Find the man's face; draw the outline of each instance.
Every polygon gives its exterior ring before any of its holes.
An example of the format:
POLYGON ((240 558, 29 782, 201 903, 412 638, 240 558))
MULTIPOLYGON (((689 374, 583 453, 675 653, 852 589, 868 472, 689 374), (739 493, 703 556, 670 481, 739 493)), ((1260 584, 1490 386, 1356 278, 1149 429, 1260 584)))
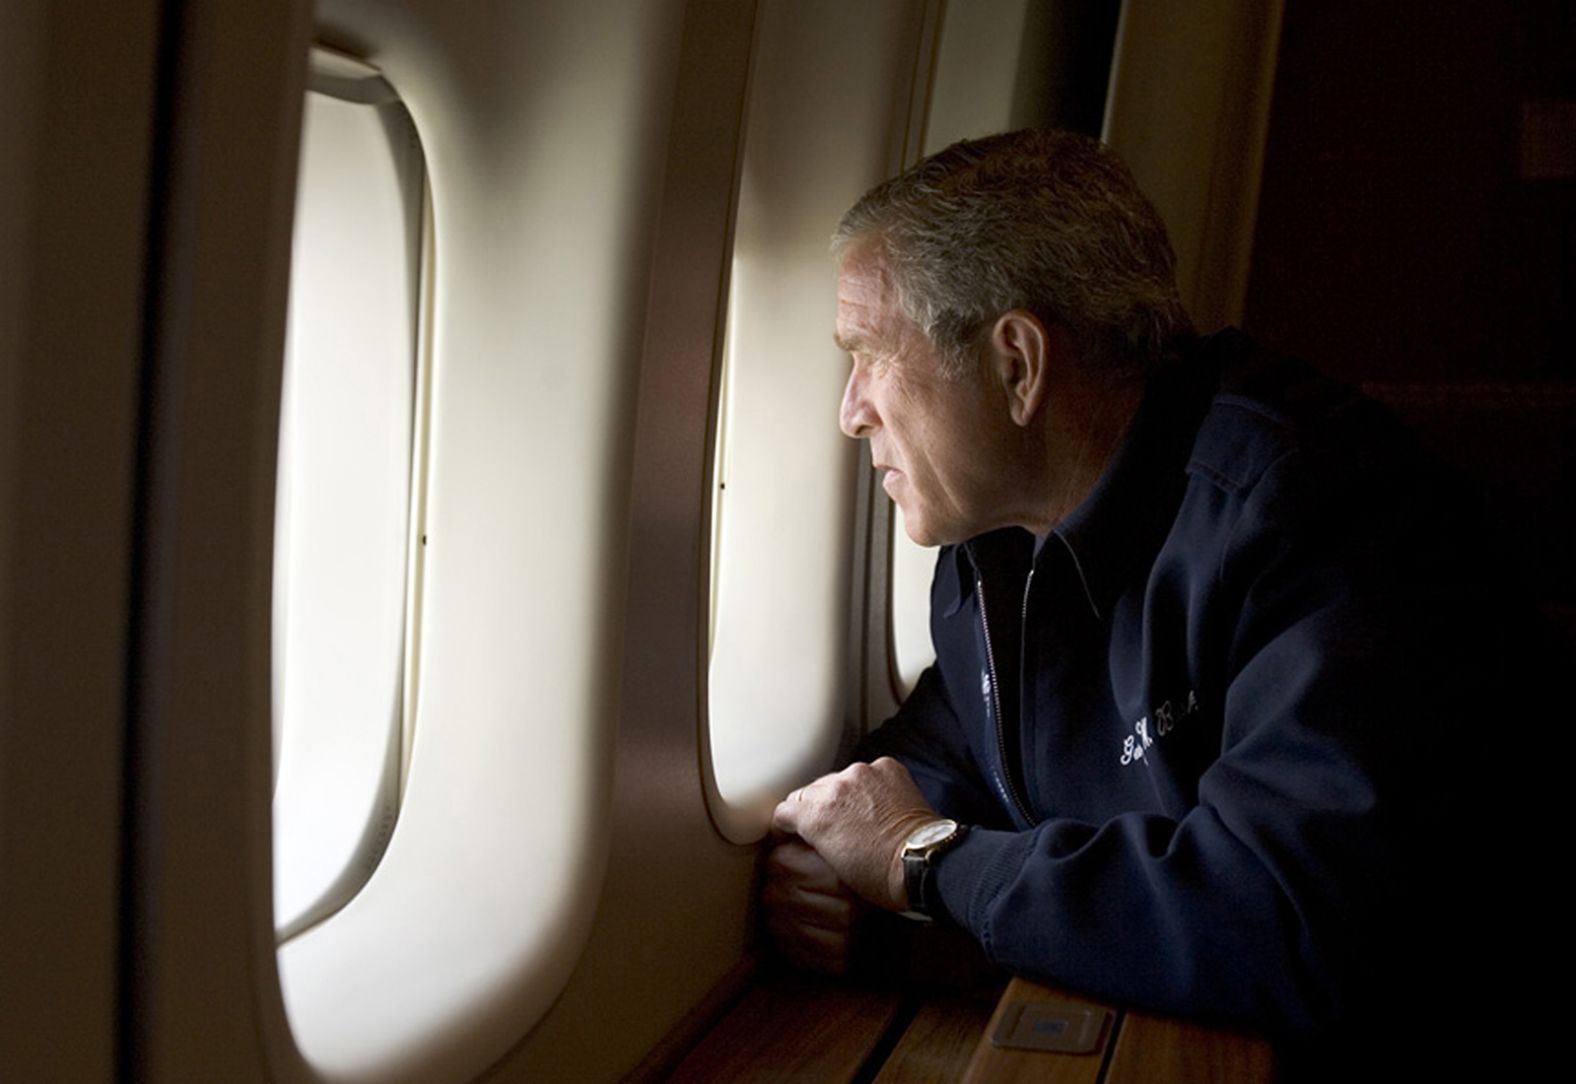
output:
POLYGON ((940 353, 903 313, 876 246, 867 242, 854 245, 844 257, 839 280, 837 342, 853 359, 841 406, 840 427, 847 436, 869 440, 873 464, 884 473, 883 487, 901 509, 908 534, 921 546, 960 542, 1001 524, 1000 481, 992 463, 999 417, 991 408, 990 383, 981 368, 972 368, 954 380, 942 374, 940 353))

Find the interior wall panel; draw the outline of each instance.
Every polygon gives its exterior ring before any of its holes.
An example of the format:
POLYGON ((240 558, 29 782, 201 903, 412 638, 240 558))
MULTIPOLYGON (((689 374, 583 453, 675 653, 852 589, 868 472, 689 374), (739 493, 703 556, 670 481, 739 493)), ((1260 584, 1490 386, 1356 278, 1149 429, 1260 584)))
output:
POLYGON ((161 138, 153 236, 145 458, 140 487, 136 654, 127 782, 129 818, 126 1017, 128 1074, 144 1080, 289 1080, 300 1074, 284 1025, 274 958, 268 830, 271 771, 269 651, 275 455, 291 223, 310 18, 308 3, 175 4, 163 24, 161 138))
MULTIPOLYGON (((651 282, 636 432, 624 680, 619 722, 610 861, 587 951, 559 1002, 518 1052, 498 1069, 498 1080, 613 1079, 634 1068, 661 1073, 659 1061, 641 1060, 692 1009, 734 985, 754 955, 757 846, 729 844, 717 831, 703 791, 710 516, 706 494, 715 435, 711 422, 732 249, 727 231, 741 139, 779 140, 772 154, 797 155, 795 208, 823 198, 829 207, 808 259, 800 236, 771 254, 793 266, 792 289, 779 289, 776 318, 813 328, 816 347, 779 360, 783 366, 843 368, 831 339, 837 271, 826 247, 838 213, 890 170, 909 122, 909 100, 926 23, 924 8, 903 0, 851 5, 830 0, 772 0, 757 6, 753 29, 745 3, 709 0, 689 4, 651 282), (763 129, 744 130, 746 77, 752 118, 764 116, 763 129), (760 94, 772 108, 755 110, 760 94)), ((826 495, 836 516, 852 519, 854 457, 850 448, 847 480, 826 495)), ((773 556, 762 551, 757 574, 773 576, 773 556)), ((835 397, 829 400, 824 425, 835 434, 835 397)))
MULTIPOLYGON (((1377 4, 1332 0, 1289 6, 1265 167, 1263 206, 1253 250, 1253 281, 1247 296, 1245 328, 1268 345, 1308 358, 1346 381, 1576 380, 1576 186, 1570 177, 1527 177, 1520 155, 1533 135, 1522 115, 1530 105, 1576 101, 1576 6, 1568 0, 1535 0, 1508 6, 1463 0, 1377 4)), ((1576 145, 1568 125, 1558 139, 1576 145)))
POLYGON ((159 4, 138 2, 60 4, 39 0, 9 1, 0 7, 0 280, 0 991, 0 1077, 32 1081, 106 1081, 116 1074, 121 783, 136 414, 159 4))

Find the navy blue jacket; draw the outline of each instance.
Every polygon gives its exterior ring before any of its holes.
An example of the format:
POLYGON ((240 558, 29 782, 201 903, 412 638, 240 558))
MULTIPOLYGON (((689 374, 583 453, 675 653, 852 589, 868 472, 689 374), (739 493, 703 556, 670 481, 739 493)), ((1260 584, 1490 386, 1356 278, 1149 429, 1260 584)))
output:
POLYGON ((932 593, 932 632, 938 659, 894 718, 864 741, 859 756, 897 755, 936 809, 976 827, 937 864, 936 890, 948 914, 1010 970, 1163 1012, 1241 1022, 1279 1034, 1310 1036, 1410 995, 1424 980, 1418 961, 1465 966, 1460 909, 1487 866, 1462 856, 1493 845, 1482 811, 1494 769, 1482 738, 1518 677, 1508 635, 1526 616, 1503 601, 1492 562, 1473 537, 1473 512, 1450 480, 1375 403, 1229 331, 1205 339, 1152 382, 1124 441, 1093 494, 1042 543, 1014 528, 941 550, 932 593))

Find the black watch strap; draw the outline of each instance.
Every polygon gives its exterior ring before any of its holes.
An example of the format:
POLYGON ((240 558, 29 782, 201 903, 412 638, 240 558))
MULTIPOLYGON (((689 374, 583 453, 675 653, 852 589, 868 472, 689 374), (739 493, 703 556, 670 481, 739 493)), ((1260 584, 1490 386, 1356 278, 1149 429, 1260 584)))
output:
POLYGON ((945 913, 935 893, 935 875, 936 863, 945 852, 958 844, 967 835, 968 827, 944 818, 938 818, 910 834, 903 847, 902 856, 905 886, 910 914, 933 920, 945 913))

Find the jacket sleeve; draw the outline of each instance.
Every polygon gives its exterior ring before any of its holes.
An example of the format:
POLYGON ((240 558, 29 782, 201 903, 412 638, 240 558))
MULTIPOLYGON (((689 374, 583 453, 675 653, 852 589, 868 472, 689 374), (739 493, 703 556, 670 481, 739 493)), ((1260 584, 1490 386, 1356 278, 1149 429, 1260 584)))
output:
POLYGON ((1496 772, 1482 758, 1467 772, 1474 736, 1467 731, 1511 676, 1484 646, 1507 625, 1506 607, 1461 577, 1459 549, 1431 543, 1404 511, 1354 526, 1301 515, 1290 531, 1277 508, 1250 506, 1216 584, 1231 604, 1219 758, 1199 778, 1196 804, 1178 820, 1147 813, 1126 813, 1100 825, 1053 818, 1026 832, 975 830, 938 863, 937 892, 952 918, 975 934, 991 958, 1012 970, 1162 1012, 1229 1020, 1287 1035, 1310 1035, 1399 999, 1425 981, 1415 963, 1448 960, 1485 918, 1465 902, 1475 885, 1456 875, 1462 854, 1490 852, 1481 809, 1496 772))
POLYGON ((990 794, 946 694, 944 684, 935 665, 924 670, 917 684, 893 718, 865 737, 856 748, 852 759, 867 761, 890 755, 905 765, 924 797, 939 813, 969 825, 1008 825, 1006 818, 990 794))

